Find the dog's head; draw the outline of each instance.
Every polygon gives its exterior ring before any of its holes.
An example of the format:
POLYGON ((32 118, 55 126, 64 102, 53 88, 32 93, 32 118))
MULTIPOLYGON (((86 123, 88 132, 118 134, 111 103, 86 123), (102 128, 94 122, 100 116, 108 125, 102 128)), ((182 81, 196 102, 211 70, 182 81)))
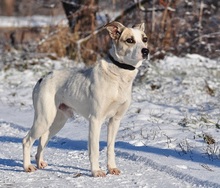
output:
POLYGON ((144 32, 145 28, 145 24, 144 23, 135 25, 133 27, 129 28, 118 22, 114 21, 105 26, 109 33, 111 38, 113 39, 113 46, 110 52, 113 57, 118 61, 121 63, 123 63, 131 65, 137 68, 138 67, 142 64, 142 62, 148 58, 149 51, 147 47, 148 38, 144 32))

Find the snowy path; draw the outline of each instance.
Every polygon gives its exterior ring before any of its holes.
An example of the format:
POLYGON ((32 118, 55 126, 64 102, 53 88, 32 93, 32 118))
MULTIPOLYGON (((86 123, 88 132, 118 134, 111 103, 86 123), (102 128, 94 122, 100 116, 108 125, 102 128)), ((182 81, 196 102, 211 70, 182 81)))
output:
MULTIPOLYGON (((164 167, 157 164, 155 170, 155 165, 150 159, 150 162, 146 159, 128 152, 124 152, 121 150, 117 150, 116 154, 119 168, 123 170, 121 176, 115 176, 109 175, 105 178, 92 178, 89 169, 89 161, 86 146, 86 141, 75 141, 64 138, 56 137, 51 141, 45 153, 49 166, 44 170, 39 170, 35 173, 23 173, 21 155, 22 157, 21 137, 26 129, 25 129, 18 125, 5 122, 0 122, 1 129, 5 130, 6 134, 0 136, 1 147, 0 151, 0 186, 5 187, 63 187, 101 187, 105 184, 105 187, 160 187, 161 184, 165 187, 192 187, 192 185, 186 181, 178 179, 182 177, 176 177, 164 170, 160 171, 164 167)), ((102 147, 100 158, 100 163, 103 167, 105 166, 106 152, 106 148, 102 147)))
MULTIPOLYGON (((23 172, 22 163, 22 149, 21 142, 23 137, 27 131, 33 111, 24 111, 12 108, 8 108, 9 111, 2 114, 2 117, 5 116, 5 121, 0 121, 0 141, 1 145, 0 152, 0 187, 73 187, 104 187, 131 187, 133 188, 138 187, 170 187, 168 188, 177 187, 181 188, 192 187, 219 187, 220 185, 209 181, 200 179, 189 174, 190 169, 185 165, 173 165, 170 158, 168 165, 164 159, 169 157, 163 155, 159 157, 151 152, 149 148, 138 147, 130 145, 126 142, 120 141, 116 142, 116 152, 118 167, 122 170, 122 174, 118 176, 107 175, 107 178, 92 178, 89 169, 89 162, 87 150, 87 126, 85 121, 81 117, 77 121, 77 125, 70 125, 74 122, 69 122, 59 134, 51 140, 45 152, 45 157, 49 165, 46 169, 37 171, 36 173, 27 173, 23 172), (9 122, 9 118, 11 122, 15 121, 23 123, 23 126, 9 122), (10 112, 17 115, 11 117, 10 112)), ((100 162, 101 167, 105 170, 106 158, 106 145, 105 141, 101 141, 100 162)), ((33 157, 36 150, 36 144, 33 150, 33 157)), ((103 132, 106 131, 104 126, 103 132)))

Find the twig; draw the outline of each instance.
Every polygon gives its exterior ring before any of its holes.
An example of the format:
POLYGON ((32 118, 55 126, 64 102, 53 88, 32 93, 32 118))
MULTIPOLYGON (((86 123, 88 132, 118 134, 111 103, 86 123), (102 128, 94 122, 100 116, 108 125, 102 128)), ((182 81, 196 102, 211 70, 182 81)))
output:
POLYGON ((192 44, 197 41, 201 39, 199 38, 203 38, 208 37, 206 38, 218 35, 220 35, 220 32, 215 32, 213 33, 201 35, 193 40, 191 43, 192 44))
POLYGON ((204 5, 203 0, 202 0, 200 4, 200 8, 199 19, 199 40, 201 44, 202 40, 202 36, 201 38, 202 28, 202 23, 203 11, 204 5))
POLYGON ((201 165, 202 167, 209 171, 215 171, 211 169, 208 165, 202 164, 201 165))
MULTIPOLYGON (((146 10, 142 5, 140 0, 136 0, 138 1, 138 6, 141 11, 146 11, 146 10)), ((136 2, 136 1, 135 0, 135 2, 136 2)))
POLYGON ((95 35, 102 31, 103 29, 103 27, 100 27, 97 29, 89 35, 87 37, 79 39, 80 40, 76 41, 78 54, 79 56, 79 60, 82 61, 81 52, 80 54, 81 49, 81 45, 82 43, 87 41, 95 35))
POLYGON ((167 21, 168 13, 168 7, 170 7, 171 2, 168 2, 167 6, 166 7, 164 13, 163 11, 163 15, 161 23, 161 27, 164 31, 165 30, 165 26, 167 21))
POLYGON ((155 0, 153 0, 153 5, 152 18, 152 32, 154 32, 155 28, 155 0))
MULTIPOLYGON (((124 15, 129 13, 134 9, 137 7, 139 7, 139 4, 143 4, 149 1, 147 0, 138 0, 137 2, 136 0, 134 4, 133 4, 123 11, 122 11, 120 15, 116 16, 113 20, 120 20, 124 15)), ((143 9, 145 10, 140 9, 141 11, 148 12, 152 12, 153 10, 154 9, 143 9)), ((158 10, 154 10, 156 11, 161 11, 165 9, 156 9, 158 10)))

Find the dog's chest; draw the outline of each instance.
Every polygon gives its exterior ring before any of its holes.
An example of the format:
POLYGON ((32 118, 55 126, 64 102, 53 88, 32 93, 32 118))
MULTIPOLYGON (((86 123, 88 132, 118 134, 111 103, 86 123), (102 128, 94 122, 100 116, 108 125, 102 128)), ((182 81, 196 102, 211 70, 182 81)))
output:
POLYGON ((97 99, 99 100, 99 109, 101 114, 106 117, 111 117, 115 115, 125 104, 130 104, 131 98, 131 86, 129 85, 110 84, 109 84, 108 86, 103 88, 101 98, 97 99))
POLYGON ((116 70, 114 66, 107 64, 107 66, 104 61, 103 63, 99 65, 99 68, 94 75, 94 87, 95 87, 92 93, 94 93, 94 97, 98 108, 105 117, 110 117, 115 115, 121 108, 124 105, 128 106, 129 103, 130 105, 131 97, 131 93, 132 83, 134 78, 136 74, 135 72, 129 74, 125 71, 121 71, 117 69, 116 70), (113 69, 111 69, 111 66, 112 66, 113 69))
POLYGON ((118 85, 114 87, 114 85, 111 90, 113 92, 115 92, 111 94, 110 92, 107 92, 107 96, 109 94, 111 98, 112 95, 112 98, 113 102, 122 103, 123 103, 130 98, 131 94, 131 86, 127 84, 123 85, 123 84, 119 85, 118 85))

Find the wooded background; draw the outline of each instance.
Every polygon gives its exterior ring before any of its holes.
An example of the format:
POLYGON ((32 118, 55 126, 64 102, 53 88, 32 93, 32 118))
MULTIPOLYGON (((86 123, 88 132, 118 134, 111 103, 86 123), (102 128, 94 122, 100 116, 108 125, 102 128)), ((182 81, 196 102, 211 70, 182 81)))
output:
POLYGON ((96 58, 105 54, 110 45, 109 38, 106 31, 102 30, 102 26, 111 21, 116 20, 121 22, 125 25, 131 25, 142 22, 146 22, 146 32, 149 38, 149 46, 151 59, 162 59, 168 54, 173 54, 178 56, 182 56, 188 53, 196 53, 207 57, 214 58, 220 57, 220 2, 215 0, 119 0, 109 0, 105 1, 91 0, 38 0, 34 1, 24 0, 0 0, 0 16, 4 16, 22 18, 28 16, 42 15, 46 16, 55 17, 58 15, 65 15, 69 25, 66 26, 61 24, 53 25, 46 27, 0 27, 0 41, 1 53, 9 53, 13 50, 22 51, 26 53, 36 53, 50 57, 57 58, 67 56, 73 59, 86 62, 89 64, 95 63, 96 58))

